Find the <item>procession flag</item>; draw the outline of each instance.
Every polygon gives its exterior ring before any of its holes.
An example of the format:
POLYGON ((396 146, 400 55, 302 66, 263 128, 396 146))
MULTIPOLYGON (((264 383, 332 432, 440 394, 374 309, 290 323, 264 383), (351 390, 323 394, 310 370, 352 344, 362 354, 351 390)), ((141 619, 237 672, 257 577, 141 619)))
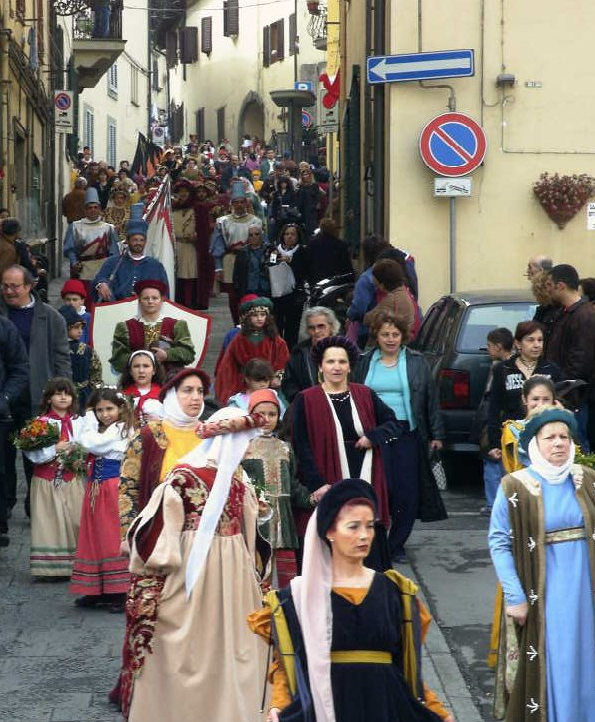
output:
POLYGON ((146 208, 143 217, 148 225, 145 254, 159 260, 163 265, 167 273, 170 295, 173 299, 175 292, 175 237, 173 231, 171 200, 171 184, 169 175, 165 177, 146 208))
POLYGON ((147 177, 153 176, 160 161, 162 151, 161 147, 153 143, 141 133, 139 133, 135 155, 131 166, 130 173, 132 177, 139 173, 147 177))

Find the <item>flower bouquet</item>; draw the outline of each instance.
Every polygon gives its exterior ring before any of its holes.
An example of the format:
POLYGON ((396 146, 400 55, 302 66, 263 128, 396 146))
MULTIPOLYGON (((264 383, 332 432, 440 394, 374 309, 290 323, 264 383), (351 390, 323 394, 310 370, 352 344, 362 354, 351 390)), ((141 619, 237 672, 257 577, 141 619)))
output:
POLYGON ((13 441, 16 448, 26 451, 30 451, 42 449, 57 444, 59 440, 59 428, 56 424, 46 419, 38 418, 34 418, 26 423, 20 430, 14 434, 13 441))
POLYGON ((267 490, 266 484, 264 480, 260 480, 250 477, 250 481, 254 489, 258 504, 258 524, 260 525, 269 521, 273 515, 273 509, 270 503, 270 497, 267 490))
POLYGON ((66 472, 71 473, 76 476, 87 476, 87 466, 88 454, 84 447, 77 443, 71 443, 65 448, 57 452, 57 459, 61 467, 62 472, 66 472))

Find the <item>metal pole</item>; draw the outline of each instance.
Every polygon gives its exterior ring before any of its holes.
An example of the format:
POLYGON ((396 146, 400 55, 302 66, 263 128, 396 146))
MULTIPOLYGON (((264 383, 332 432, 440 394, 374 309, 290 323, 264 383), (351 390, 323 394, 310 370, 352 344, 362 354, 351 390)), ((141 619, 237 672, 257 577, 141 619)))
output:
POLYGON ((449 236, 450 264, 450 292, 453 293, 456 291, 456 197, 449 197, 449 225, 450 229, 449 236))
POLYGON ((333 215, 332 202, 333 204, 334 182, 334 133, 330 133, 327 137, 327 145, 329 173, 328 196, 328 203, 326 216, 332 219, 333 215))

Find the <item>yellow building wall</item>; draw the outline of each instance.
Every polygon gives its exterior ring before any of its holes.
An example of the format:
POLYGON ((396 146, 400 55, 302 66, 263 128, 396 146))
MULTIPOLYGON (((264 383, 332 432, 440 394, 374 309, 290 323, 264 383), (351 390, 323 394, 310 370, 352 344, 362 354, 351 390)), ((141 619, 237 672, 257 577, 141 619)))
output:
MULTIPOLYGON (((595 231, 587 231, 585 207, 561 230, 549 219, 533 194, 532 186, 542 172, 595 174, 595 67, 590 58, 591 30, 595 25, 595 4, 580 0, 570 6, 549 0, 505 0, 501 2, 458 0, 403 0, 392 5, 388 42, 389 54, 461 48, 475 49, 476 70, 474 78, 429 81, 425 85, 450 84, 456 93, 457 110, 470 115, 484 127, 489 141, 485 164, 473 174, 472 198, 457 199, 457 289, 521 288, 527 284, 523 276, 528 257, 538 254, 552 255, 554 261, 575 264, 581 276, 595 275, 595 231), (496 75, 506 72, 516 75, 516 86, 501 90, 496 87, 496 75), (541 83, 541 87, 526 87, 526 83, 541 83)), ((424 307, 449 290, 449 221, 448 200, 433 198, 433 173, 422 163, 418 148, 419 135, 425 124, 438 114, 448 111, 448 89, 422 89, 417 83, 391 84, 387 96, 388 118, 387 207, 388 234, 392 243, 410 251, 417 259, 422 303, 424 307)), ((355 61, 348 51, 347 65, 355 61)))

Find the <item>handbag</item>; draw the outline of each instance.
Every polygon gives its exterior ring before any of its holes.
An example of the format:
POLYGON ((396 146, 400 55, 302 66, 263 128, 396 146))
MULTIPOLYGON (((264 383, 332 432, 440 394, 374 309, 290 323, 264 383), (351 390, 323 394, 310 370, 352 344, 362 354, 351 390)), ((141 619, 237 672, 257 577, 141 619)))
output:
POLYGON ((296 284, 296 280, 293 271, 288 263, 283 262, 269 267, 269 275, 271 290, 271 297, 276 298, 290 294, 295 290, 296 284))
POLYGON ((440 452, 438 449, 433 449, 430 455, 430 465, 432 474, 440 491, 443 491, 447 489, 447 479, 442 460, 440 452))

